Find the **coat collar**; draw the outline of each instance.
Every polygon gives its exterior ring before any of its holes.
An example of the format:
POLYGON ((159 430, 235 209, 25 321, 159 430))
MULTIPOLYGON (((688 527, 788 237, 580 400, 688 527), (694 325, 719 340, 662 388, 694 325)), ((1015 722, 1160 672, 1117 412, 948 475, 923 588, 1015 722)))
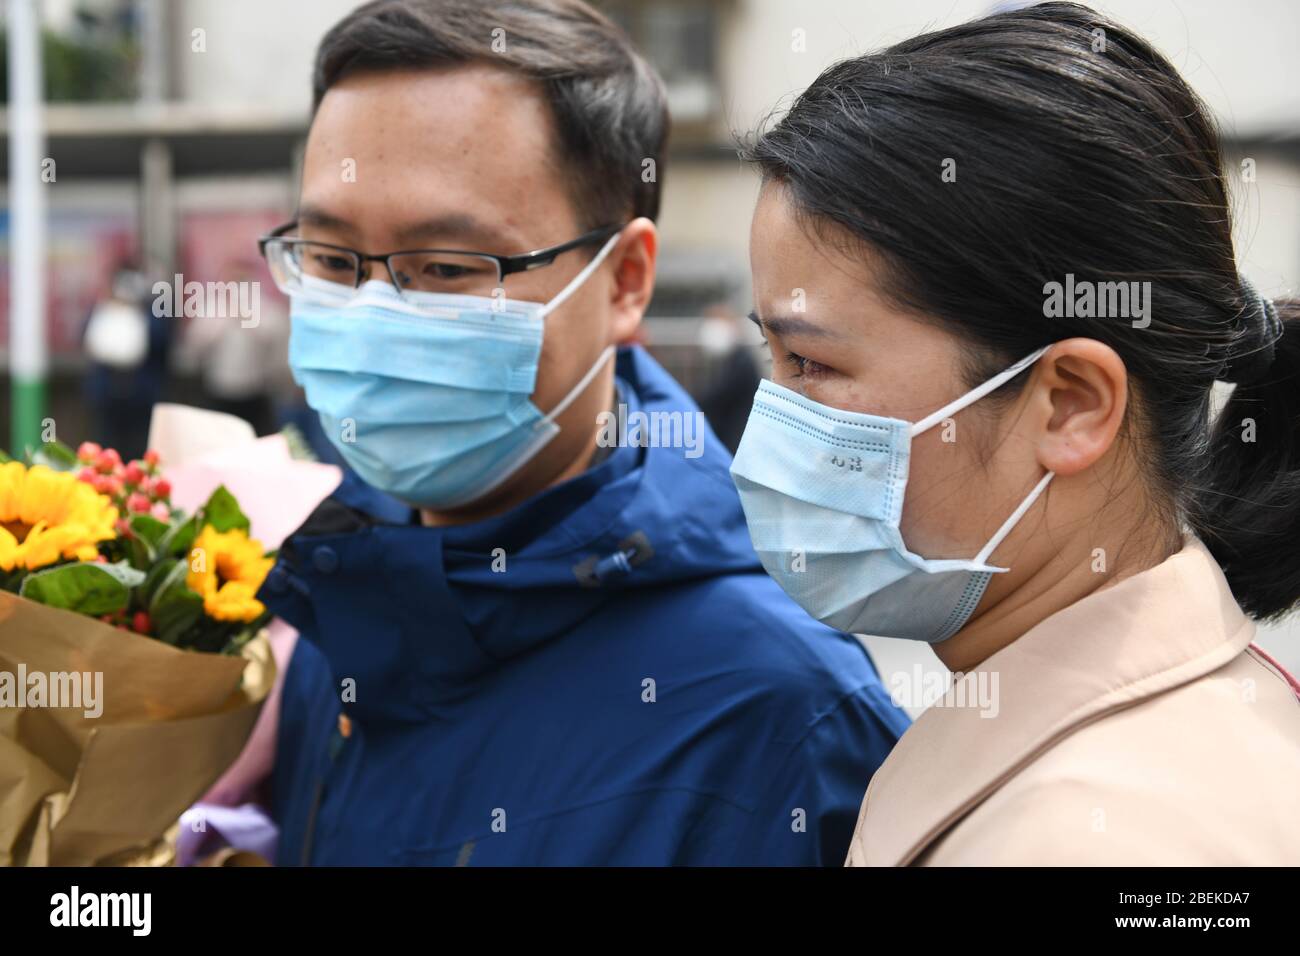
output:
POLYGON ((1254 624, 1241 611, 1217 562, 1198 538, 1188 535, 1181 550, 1157 566, 1097 592, 1047 618, 952 685, 939 704, 922 713, 871 780, 848 857, 853 865, 906 865, 1013 774, 1081 725, 1214 671, 1244 651, 1255 634, 1254 624), (998 707, 995 719, 982 716, 980 708, 951 706, 959 693, 971 695, 981 678, 991 686, 992 675, 997 675, 998 707))

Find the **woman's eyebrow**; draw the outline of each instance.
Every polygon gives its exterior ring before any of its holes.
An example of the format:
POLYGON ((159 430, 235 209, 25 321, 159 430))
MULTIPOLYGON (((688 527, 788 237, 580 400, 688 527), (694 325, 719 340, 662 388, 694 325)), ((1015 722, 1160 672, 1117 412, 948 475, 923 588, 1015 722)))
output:
POLYGON ((750 311, 748 318, 765 331, 781 336, 800 336, 842 340, 845 337, 836 331, 803 318, 794 316, 771 316, 761 320, 754 311, 750 311))

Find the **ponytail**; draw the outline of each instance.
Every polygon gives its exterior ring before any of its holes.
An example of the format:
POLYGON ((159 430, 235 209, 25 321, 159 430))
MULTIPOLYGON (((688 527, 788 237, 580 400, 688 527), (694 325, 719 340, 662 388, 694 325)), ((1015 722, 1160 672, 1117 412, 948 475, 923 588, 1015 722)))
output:
MULTIPOLYGON (((1188 512, 1189 522, 1221 566, 1237 600, 1254 618, 1265 619, 1283 615, 1300 603, 1300 299, 1273 302, 1282 335, 1272 343, 1272 359, 1237 386, 1216 421, 1208 449, 1209 465, 1188 512)), ((1255 362, 1262 347, 1250 350, 1255 362)))

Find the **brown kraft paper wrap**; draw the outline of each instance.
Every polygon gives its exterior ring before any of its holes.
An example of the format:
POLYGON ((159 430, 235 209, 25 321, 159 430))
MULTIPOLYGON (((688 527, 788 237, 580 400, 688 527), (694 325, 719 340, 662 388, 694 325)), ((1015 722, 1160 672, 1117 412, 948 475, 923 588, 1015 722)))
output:
POLYGON ((15 683, 22 664, 27 674, 102 674, 102 713, 86 717, 87 707, 0 707, 0 866, 163 865, 171 863, 176 821, 239 755, 274 680, 275 665, 264 633, 249 642, 238 656, 183 651, 154 639, 117 629, 95 619, 39 604, 0 590, 0 676, 7 672, 15 683))

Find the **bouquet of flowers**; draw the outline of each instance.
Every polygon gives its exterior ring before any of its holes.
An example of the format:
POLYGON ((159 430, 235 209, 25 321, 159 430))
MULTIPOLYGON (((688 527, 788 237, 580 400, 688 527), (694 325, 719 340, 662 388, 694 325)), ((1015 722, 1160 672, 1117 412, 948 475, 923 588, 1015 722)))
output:
POLYGON ((171 488, 155 452, 125 463, 116 451, 87 443, 76 451, 50 442, 17 461, 0 453, 0 865, 65 865, 167 862, 172 844, 166 831, 239 755, 274 679, 274 664, 262 630, 270 615, 254 595, 275 560, 250 533, 249 520, 226 487, 219 485, 202 506, 187 514, 170 504, 171 488))
POLYGON ((217 653, 237 653, 268 619, 264 608, 254 596, 274 561, 249 534, 249 522, 226 487, 220 485, 201 509, 189 516, 170 507, 170 483, 159 472, 158 454, 148 451, 142 460, 124 464, 118 452, 85 442, 73 456, 64 446, 48 445, 38 453, 41 463, 26 464, 10 460, 0 464, 0 587, 30 600, 87 615, 177 647, 217 653), (49 467, 48 461, 65 462, 67 471, 49 467))

